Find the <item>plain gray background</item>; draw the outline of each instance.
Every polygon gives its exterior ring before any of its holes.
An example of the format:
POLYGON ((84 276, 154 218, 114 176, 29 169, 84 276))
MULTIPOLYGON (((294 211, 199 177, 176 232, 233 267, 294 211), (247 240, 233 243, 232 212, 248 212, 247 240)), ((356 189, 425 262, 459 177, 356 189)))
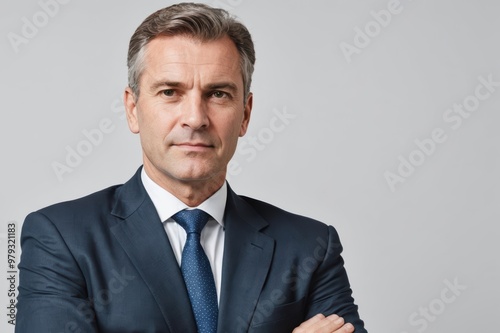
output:
MULTIPOLYGON (((495 331, 500 295, 499 235, 499 195, 500 45, 498 41, 500 3, 492 0, 470 1, 383 0, 371 1, 310 1, 216 0, 204 2, 227 8, 248 26, 256 44, 257 60, 253 84, 254 106, 249 132, 240 142, 228 179, 238 193, 252 196, 336 226, 343 242, 346 265, 361 314, 370 332, 466 332, 495 331)), ((0 5, 2 126, 0 144, 2 149, 0 242, 2 254, 7 250, 7 222, 16 221, 18 237, 24 217, 31 211, 56 202, 75 198, 129 179, 142 162, 138 137, 130 133, 123 117, 122 91, 126 84, 126 55, 129 38, 145 16, 174 2, 166 1, 107 1, 3 0, 0 5), (67 165, 68 149, 80 150, 88 155, 72 162, 71 172, 56 175, 54 164, 67 165), (89 146, 85 134, 105 123, 109 130, 89 146)), ((6 278, 0 278, 0 332, 14 332, 4 313, 8 303, 6 278)), ((7 275, 7 255, 1 255, 0 266, 7 275)))

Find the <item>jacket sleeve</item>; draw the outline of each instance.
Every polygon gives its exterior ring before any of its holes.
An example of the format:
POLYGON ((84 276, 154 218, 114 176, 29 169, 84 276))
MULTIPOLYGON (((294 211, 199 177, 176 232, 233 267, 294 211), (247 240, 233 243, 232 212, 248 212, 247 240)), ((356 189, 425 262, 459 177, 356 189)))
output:
POLYGON ((328 239, 318 239, 326 247, 323 259, 312 278, 310 291, 308 297, 307 314, 306 318, 310 318, 319 313, 326 315, 336 314, 344 318, 346 322, 353 324, 355 328, 355 333, 365 333, 364 323, 360 318, 358 312, 358 307, 354 302, 351 289, 346 271, 344 267, 344 262, 341 256, 342 248, 338 234, 332 226, 328 226, 328 239))
POLYGON ((19 291, 15 333, 63 333, 74 332, 97 333, 92 307, 87 298, 87 293, 84 276, 78 264, 56 226, 49 218, 38 211, 27 216, 22 229, 21 240, 22 253, 19 268, 20 274, 19 291))

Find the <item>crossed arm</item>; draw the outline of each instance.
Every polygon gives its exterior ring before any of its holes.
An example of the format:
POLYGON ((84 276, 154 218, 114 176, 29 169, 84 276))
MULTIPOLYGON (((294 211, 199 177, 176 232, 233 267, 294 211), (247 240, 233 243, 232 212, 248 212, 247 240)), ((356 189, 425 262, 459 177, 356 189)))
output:
POLYGON ((345 323, 344 319, 334 314, 326 317, 321 314, 319 314, 302 323, 301 325, 294 329, 292 333, 349 333, 354 332, 354 326, 349 323, 345 323))
POLYGON ((313 301, 314 305, 309 310, 309 319, 303 322, 291 332, 294 333, 351 333, 356 331, 355 328, 360 328, 357 332, 364 333, 363 323, 360 319, 357 313, 357 307, 353 302, 349 285, 341 256, 342 249, 338 235, 332 227, 329 227, 329 237, 326 255, 317 272, 317 277, 310 291, 310 295, 312 299, 322 301, 313 301), (337 295, 340 299, 336 301, 327 301, 331 298, 331 294, 337 295), (338 303, 346 305, 341 308, 338 307, 338 303), (323 313, 334 313, 326 316, 323 313))
MULTIPOLYGON (((16 328, 16 332, 29 332, 34 327, 48 331, 59 331, 61 323, 67 322, 72 325, 67 327, 71 332, 75 326, 81 328, 86 332, 97 332, 94 320, 87 321, 77 312, 79 306, 86 298, 85 292, 78 287, 85 284, 80 280, 80 275, 74 265, 74 258, 70 256, 70 252, 66 249, 59 233, 47 217, 37 214, 27 219, 23 233, 24 255, 20 267, 23 271, 22 275, 18 322, 16 328), (37 287, 43 287, 43 293, 39 293, 37 287), (51 280, 58 282, 50 284, 51 280), (45 287, 50 285, 49 290, 45 287)), ((350 295, 350 289, 337 287, 347 285, 343 264, 339 264, 340 258, 340 249, 333 255, 328 255, 318 270, 319 274, 310 292, 311 299, 318 300, 309 306, 309 314, 305 318, 317 314, 293 329, 292 333, 349 333, 354 332, 354 327, 360 328, 358 333, 367 332, 363 329, 350 295), (325 316, 317 313, 337 313, 338 315, 325 316), (348 307, 338 307, 337 303, 348 304, 348 307), (333 300, 329 296, 333 288, 335 296, 333 300)), ((337 243, 337 238, 332 236, 329 243, 337 243)))

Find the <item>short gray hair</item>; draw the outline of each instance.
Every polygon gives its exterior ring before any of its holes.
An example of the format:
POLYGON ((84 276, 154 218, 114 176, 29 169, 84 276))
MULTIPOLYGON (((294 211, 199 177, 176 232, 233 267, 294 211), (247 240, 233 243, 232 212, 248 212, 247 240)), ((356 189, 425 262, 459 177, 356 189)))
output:
POLYGON ((212 41, 228 36, 234 43, 240 56, 240 67, 243 79, 245 100, 249 93, 255 61, 255 53, 253 41, 247 28, 225 10, 211 7, 205 4, 185 3, 180 3, 159 10, 147 17, 137 29, 131 38, 129 45, 127 64, 128 64, 128 77, 129 85, 136 97, 140 96, 139 81, 145 66, 144 62, 145 48, 151 40, 159 36, 165 36, 186 35, 202 41, 212 41))

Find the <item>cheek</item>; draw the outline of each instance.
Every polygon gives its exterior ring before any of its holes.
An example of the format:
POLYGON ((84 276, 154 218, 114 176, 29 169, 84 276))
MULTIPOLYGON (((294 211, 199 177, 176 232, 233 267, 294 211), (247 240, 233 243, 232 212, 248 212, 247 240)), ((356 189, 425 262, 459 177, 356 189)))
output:
POLYGON ((239 138, 242 136, 241 133, 241 127, 239 123, 238 125, 234 125, 229 128, 228 127, 227 135, 224 140, 224 142, 226 153, 232 156, 236 150, 239 138))
POLYGON ((223 132, 222 139, 227 142, 225 143, 228 144, 233 145, 233 141, 236 141, 239 136, 240 136, 241 130, 241 121, 243 120, 238 117, 231 117, 230 121, 229 122, 226 118, 226 121, 221 128, 223 132))
POLYGON ((151 138, 153 137, 158 138, 165 138, 172 129, 175 124, 175 119, 171 118, 171 113, 161 109, 161 105, 150 103, 146 105, 142 105, 141 112, 138 112, 138 123, 141 131, 141 135, 151 138))

